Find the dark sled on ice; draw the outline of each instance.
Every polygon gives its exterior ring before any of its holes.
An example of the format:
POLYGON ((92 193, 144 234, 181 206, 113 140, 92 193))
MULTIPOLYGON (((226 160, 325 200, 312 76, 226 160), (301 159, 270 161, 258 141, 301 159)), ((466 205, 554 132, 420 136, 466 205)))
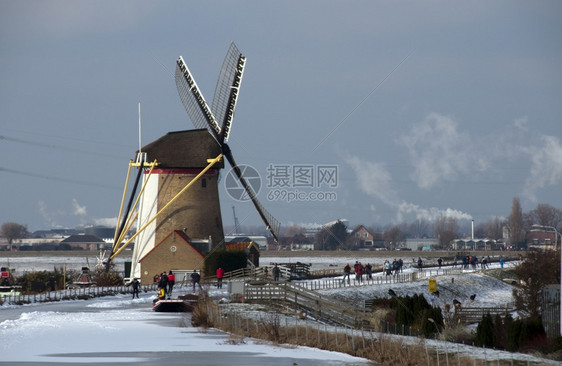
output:
POLYGON ((172 299, 164 300, 166 299, 156 301, 153 305, 153 311, 160 312, 192 312, 194 307, 197 303, 198 299, 198 295, 185 295, 183 296, 179 296, 178 299, 172 299))

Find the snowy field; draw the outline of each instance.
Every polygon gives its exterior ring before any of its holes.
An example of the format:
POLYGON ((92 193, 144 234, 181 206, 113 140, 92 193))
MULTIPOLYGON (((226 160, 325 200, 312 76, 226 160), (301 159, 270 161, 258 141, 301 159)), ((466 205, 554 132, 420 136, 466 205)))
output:
MULTIPOLYGON (((52 271, 56 268, 58 270, 62 269, 80 271, 82 267, 88 267, 92 269, 98 264, 100 255, 93 254, 90 252, 86 252, 81 256, 49 256, 9 257, 11 258, 0 257, 0 266, 15 269, 12 275, 20 276, 28 272, 39 271, 52 271)), ((126 259, 130 261, 130 257, 117 256, 113 261, 118 269, 123 270, 126 259)))
POLYGON ((169 365, 294 365, 366 365, 368 361, 344 354, 303 347, 276 347, 248 339, 244 343, 230 342, 228 334, 212 329, 204 333, 190 326, 189 314, 157 313, 151 311, 152 296, 147 294, 142 298, 133 300, 123 296, 112 297, 87 301, 74 301, 17 307, 0 307, 0 365, 104 365, 123 364, 146 365, 164 364, 169 365))
MULTIPOLYGON (((245 339, 242 343, 232 342, 227 333, 212 329, 205 333, 191 327, 188 314, 155 313, 151 311, 152 294, 145 294, 139 299, 132 300, 124 295, 84 301, 71 301, 21 306, 0 306, 0 365, 88 364, 93 365, 123 364, 150 365, 165 363, 169 365, 189 364, 206 365, 330 365, 367 365, 368 361, 343 354, 302 347, 276 347, 257 340, 245 339)), ((361 306, 364 299, 386 297, 391 288, 400 296, 423 293, 430 302, 442 308, 456 299, 467 306, 504 306, 512 303, 511 285, 476 271, 469 270, 461 274, 433 276, 440 292, 439 298, 428 293, 428 278, 409 283, 352 286, 339 289, 321 290, 320 293, 361 306), (474 300, 469 298, 476 293, 474 300)), ((533 357, 529 355, 482 349, 468 346, 436 341, 427 341, 430 346, 445 350, 454 351, 488 360, 526 360, 547 365, 559 363, 533 357)), ((329 268, 334 259, 304 257, 290 260, 316 264, 320 267, 329 268)), ((229 297, 224 288, 220 290, 213 287, 209 289, 210 296, 217 299, 229 297)), ((35 263, 28 258, 22 265, 38 269, 46 264, 35 263)), ((336 258, 338 267, 344 262, 355 263, 355 258, 336 258)), ((259 317, 259 313, 249 305, 246 314, 251 317, 259 317)), ((393 336, 400 338, 405 342, 417 342, 417 338, 393 336)), ((266 258, 271 261, 287 262, 287 258, 266 258)), ((385 258, 374 258, 371 263, 382 264, 385 258)), ((405 272, 417 270, 408 264, 404 268, 405 272)), ((490 268, 499 268, 499 264, 493 263, 490 268)), ((243 305, 236 311, 245 311, 243 305)), ((505 263, 511 267, 517 263, 505 263)), ((383 277, 380 273, 374 276, 383 277)))

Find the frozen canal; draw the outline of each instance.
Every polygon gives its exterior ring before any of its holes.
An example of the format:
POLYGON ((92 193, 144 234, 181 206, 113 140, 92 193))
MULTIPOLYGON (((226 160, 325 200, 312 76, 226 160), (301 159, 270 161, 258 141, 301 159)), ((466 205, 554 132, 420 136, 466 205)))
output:
POLYGON ((148 365, 162 364, 169 365, 281 365, 285 366, 298 365, 368 365, 367 361, 344 354, 303 347, 276 347, 247 339, 242 342, 230 342, 228 334, 212 329, 205 333, 191 326, 188 313, 156 313, 151 310, 152 297, 146 294, 139 299, 132 300, 126 295, 83 301, 73 301, 13 307, 0 306, 0 365, 98 365, 121 364, 148 365))

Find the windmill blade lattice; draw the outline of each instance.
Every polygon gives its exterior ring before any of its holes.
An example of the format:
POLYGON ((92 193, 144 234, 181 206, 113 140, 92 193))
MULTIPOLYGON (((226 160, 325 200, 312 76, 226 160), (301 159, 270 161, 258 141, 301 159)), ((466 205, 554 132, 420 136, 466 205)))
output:
POLYGON ((232 42, 223 62, 218 78, 212 105, 212 110, 216 119, 217 123, 222 124, 221 131, 221 141, 228 141, 230 131, 243 74, 246 59, 241 53, 233 42, 232 42))
POLYGON ((267 228, 277 241, 280 222, 264 208, 258 200, 255 193, 243 176, 241 171, 235 162, 230 149, 226 143, 228 139, 231 125, 233 118, 246 60, 234 43, 232 43, 223 62, 217 83, 213 100, 212 110, 207 104, 182 57, 177 60, 175 79, 179 95, 186 110, 196 128, 206 128, 220 145, 224 155, 228 160, 267 228))
POLYGON ((175 76, 175 80, 178 92, 183 105, 192 122, 196 128, 207 128, 215 138, 219 142, 220 128, 213 114, 191 74, 181 55, 177 61, 175 76))

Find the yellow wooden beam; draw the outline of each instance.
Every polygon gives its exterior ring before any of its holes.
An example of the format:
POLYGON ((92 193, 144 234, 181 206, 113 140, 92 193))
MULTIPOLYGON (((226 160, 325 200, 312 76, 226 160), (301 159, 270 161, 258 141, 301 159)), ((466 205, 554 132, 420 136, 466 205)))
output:
POLYGON ((143 231, 160 215, 188 189, 193 184, 211 168, 215 164, 222 159, 223 154, 219 154, 218 156, 210 161, 208 165, 181 190, 161 209, 132 236, 127 242, 123 244, 119 250, 112 254, 112 255, 109 259, 111 260, 119 254, 143 231))

